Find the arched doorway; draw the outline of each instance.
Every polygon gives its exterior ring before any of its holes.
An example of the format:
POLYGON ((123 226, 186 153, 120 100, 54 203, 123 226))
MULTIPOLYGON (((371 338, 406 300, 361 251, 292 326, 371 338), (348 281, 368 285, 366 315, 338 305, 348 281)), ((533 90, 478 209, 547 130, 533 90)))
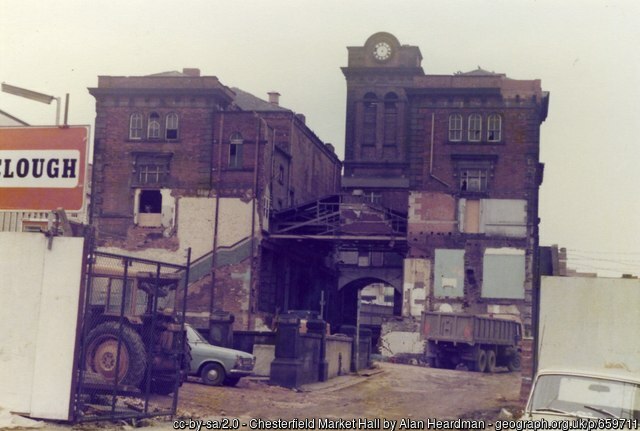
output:
POLYGON ((356 326, 358 317, 358 300, 360 296, 360 326, 372 330, 372 351, 378 352, 378 341, 380 337, 382 323, 388 318, 401 315, 402 309, 402 294, 399 286, 392 285, 386 280, 370 277, 363 277, 349 282, 339 288, 339 310, 337 318, 340 326, 345 325, 356 326))

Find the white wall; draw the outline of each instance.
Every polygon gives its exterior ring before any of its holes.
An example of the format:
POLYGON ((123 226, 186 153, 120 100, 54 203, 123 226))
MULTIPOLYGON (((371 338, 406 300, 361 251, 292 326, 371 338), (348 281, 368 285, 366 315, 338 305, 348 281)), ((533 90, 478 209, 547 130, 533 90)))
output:
POLYGON ((605 370, 626 370, 640 376, 640 280, 635 279, 582 278, 580 277, 542 277, 540 305, 539 350, 539 369, 548 368, 583 368, 605 370))
POLYGON ((34 417, 67 420, 71 399, 71 385, 74 366, 73 357, 75 345, 81 275, 83 238, 54 238, 51 251, 47 249, 47 239, 41 234, 13 232, 0 232, 0 277, 4 280, 0 284, 0 383, 0 405, 14 412, 29 414, 34 417))

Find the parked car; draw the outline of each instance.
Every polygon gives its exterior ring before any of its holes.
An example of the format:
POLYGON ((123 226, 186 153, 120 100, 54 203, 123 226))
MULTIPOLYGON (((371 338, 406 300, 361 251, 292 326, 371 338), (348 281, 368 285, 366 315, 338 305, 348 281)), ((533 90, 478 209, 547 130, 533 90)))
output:
POLYGON ((190 375, 199 376, 204 384, 215 386, 225 385, 234 386, 239 382, 240 378, 251 375, 255 364, 255 357, 248 353, 241 351, 212 345, 201 335, 192 326, 186 325, 188 343, 191 349, 190 375))

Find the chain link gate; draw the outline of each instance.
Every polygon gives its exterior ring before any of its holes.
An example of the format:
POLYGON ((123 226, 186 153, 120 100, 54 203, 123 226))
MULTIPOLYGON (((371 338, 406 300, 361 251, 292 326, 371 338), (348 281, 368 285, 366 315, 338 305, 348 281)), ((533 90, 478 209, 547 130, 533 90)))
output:
POLYGON ((191 358, 184 325, 186 306, 186 294, 189 276, 190 254, 189 249, 186 266, 93 251, 88 262, 82 324, 79 340, 79 356, 74 415, 76 422, 103 420, 138 419, 156 416, 172 416, 176 413, 179 388, 186 379, 191 358))

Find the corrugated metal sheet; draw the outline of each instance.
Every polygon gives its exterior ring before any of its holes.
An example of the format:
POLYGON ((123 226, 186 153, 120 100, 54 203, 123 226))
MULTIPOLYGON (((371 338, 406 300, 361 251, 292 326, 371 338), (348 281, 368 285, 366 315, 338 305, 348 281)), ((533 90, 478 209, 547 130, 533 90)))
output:
POLYGON ((446 297, 462 297, 464 293, 464 250, 436 249, 435 254, 434 285, 434 295, 441 298, 446 297))

